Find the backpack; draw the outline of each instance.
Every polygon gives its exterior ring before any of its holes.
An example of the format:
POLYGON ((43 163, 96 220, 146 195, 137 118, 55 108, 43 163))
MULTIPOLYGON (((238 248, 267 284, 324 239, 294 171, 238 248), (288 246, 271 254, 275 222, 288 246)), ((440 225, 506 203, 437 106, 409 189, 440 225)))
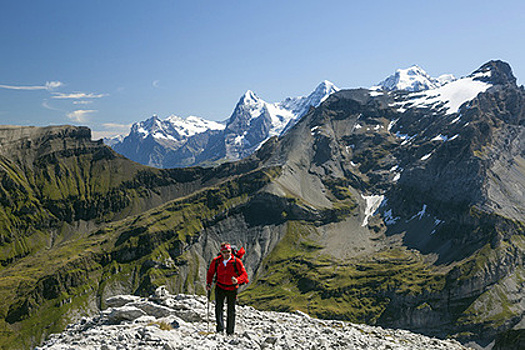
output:
MULTIPOLYGON (((236 275, 240 275, 237 265, 237 260, 235 259, 241 259, 245 254, 246 253, 244 247, 239 248, 238 250, 237 247, 232 245, 231 247, 233 262, 233 264, 236 275)), ((216 259, 215 262, 215 271, 217 271, 219 262, 220 259, 216 259)), ((220 251, 216 257, 221 256, 220 251)), ((241 283, 238 285, 242 285, 245 283, 241 283)))

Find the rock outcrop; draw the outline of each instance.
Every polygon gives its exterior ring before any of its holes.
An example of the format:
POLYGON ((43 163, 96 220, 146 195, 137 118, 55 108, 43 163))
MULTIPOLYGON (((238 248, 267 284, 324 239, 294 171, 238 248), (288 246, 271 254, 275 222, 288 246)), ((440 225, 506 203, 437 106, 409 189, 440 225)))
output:
POLYGON ((49 340, 34 350, 96 349, 117 350, 139 350, 160 349, 167 350, 248 349, 268 349, 283 350, 302 349, 306 350, 317 349, 375 349, 468 350, 464 346, 453 340, 439 340, 401 330, 393 330, 332 320, 318 320, 300 312, 289 313, 263 312, 248 306, 237 306, 237 322, 236 333, 231 336, 213 332, 213 304, 207 309, 206 297, 180 294, 171 296, 164 291, 162 297, 156 296, 135 301, 130 297, 121 296, 119 300, 129 300, 127 304, 110 308, 91 318, 83 318, 77 323, 68 326, 64 332, 51 335, 49 340))

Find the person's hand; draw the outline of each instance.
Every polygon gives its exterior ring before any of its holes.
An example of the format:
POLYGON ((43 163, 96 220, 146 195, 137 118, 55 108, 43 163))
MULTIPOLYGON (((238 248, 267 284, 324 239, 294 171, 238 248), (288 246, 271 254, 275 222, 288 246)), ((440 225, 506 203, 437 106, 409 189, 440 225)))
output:
POLYGON ((209 284, 206 285, 206 290, 209 291, 211 290, 211 285, 209 284))
POLYGON ((238 283, 238 279, 236 277, 232 277, 231 279, 233 284, 237 284, 238 283))

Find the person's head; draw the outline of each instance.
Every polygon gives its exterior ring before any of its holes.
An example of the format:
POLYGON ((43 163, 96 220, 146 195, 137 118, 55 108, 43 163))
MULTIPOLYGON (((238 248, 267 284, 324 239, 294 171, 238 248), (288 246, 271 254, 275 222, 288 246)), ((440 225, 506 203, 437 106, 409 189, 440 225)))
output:
POLYGON ((220 252, 222 255, 224 259, 229 259, 231 256, 232 249, 231 248, 231 244, 230 244, 226 242, 222 242, 220 246, 220 252))

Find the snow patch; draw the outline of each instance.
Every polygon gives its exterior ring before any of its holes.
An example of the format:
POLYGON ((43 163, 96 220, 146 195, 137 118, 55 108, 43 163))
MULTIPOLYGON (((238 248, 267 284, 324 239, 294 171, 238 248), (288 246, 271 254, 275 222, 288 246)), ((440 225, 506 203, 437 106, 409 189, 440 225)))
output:
POLYGON ((390 131, 395 124, 396 124, 399 119, 400 118, 393 120, 389 123, 387 130, 390 131))
POLYGON ((387 210, 389 211, 385 211, 383 215, 385 224, 388 225, 394 225, 400 218, 401 217, 396 217, 394 218, 392 213, 392 209, 387 210))
POLYGON ((408 222, 416 218, 417 217, 419 217, 419 220, 421 220, 425 214, 426 213, 427 205, 425 204, 424 203, 421 211, 420 211, 409 219, 407 222, 408 222))
POLYGON ((458 122, 459 121, 460 121, 462 116, 460 114, 459 116, 450 122, 450 124, 453 124, 458 122))
POLYGON ((454 81, 435 89, 429 90, 408 95, 408 100, 404 102, 400 102, 395 104, 401 107, 416 108, 432 108, 437 106, 446 110, 446 114, 453 114, 458 112, 461 105, 475 98, 480 93, 484 92, 493 85, 478 80, 474 80, 477 76, 473 76, 454 81))
POLYGON ((367 225, 369 221, 369 219, 377 210, 381 205, 384 199, 384 195, 377 195, 367 196, 361 195, 362 197, 365 201, 366 206, 365 211, 365 218, 361 226, 363 227, 367 225))
POLYGON ((424 161, 428 159, 429 159, 432 154, 432 152, 428 154, 427 154, 422 157, 421 158, 420 160, 424 161))
POLYGON ((375 90, 380 89, 388 91, 398 90, 417 91, 438 88, 441 84, 439 80, 431 77, 422 69, 418 65, 414 65, 406 69, 397 69, 395 73, 387 78, 376 86, 371 87, 375 90))
POLYGON ((315 135, 315 131, 319 129, 320 127, 321 126, 316 126, 310 129, 311 133, 312 137, 313 136, 315 135))
POLYGON ((449 138, 448 137, 441 134, 440 134, 430 140, 433 141, 443 141, 445 142, 449 140, 449 138))

